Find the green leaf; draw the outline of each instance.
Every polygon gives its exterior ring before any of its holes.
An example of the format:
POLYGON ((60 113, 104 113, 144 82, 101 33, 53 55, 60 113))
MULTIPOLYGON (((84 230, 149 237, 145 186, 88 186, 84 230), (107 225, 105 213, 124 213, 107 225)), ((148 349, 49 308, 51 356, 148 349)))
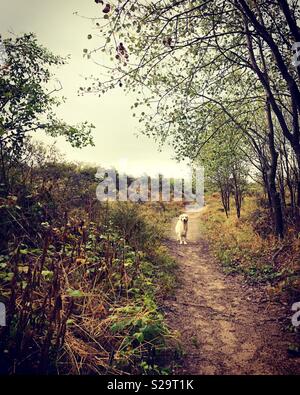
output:
POLYGON ((54 274, 53 271, 43 270, 41 273, 43 277, 45 277, 46 280, 50 280, 52 279, 54 274))
POLYGON ((140 342, 138 343, 142 343, 144 340, 144 334, 142 332, 138 332, 134 334, 134 337, 140 342))
POLYGON ((83 297, 86 295, 80 290, 74 290, 69 288, 67 291, 67 295, 70 297, 77 298, 83 297))

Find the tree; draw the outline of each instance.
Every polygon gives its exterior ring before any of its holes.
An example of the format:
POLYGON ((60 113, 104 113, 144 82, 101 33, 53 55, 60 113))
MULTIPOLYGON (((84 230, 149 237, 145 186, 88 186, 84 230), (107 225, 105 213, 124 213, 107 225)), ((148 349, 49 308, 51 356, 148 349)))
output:
POLYGON ((233 194, 237 217, 240 218, 241 214, 242 201, 246 190, 247 180, 250 170, 249 166, 245 157, 244 153, 247 148, 247 142, 243 141, 241 133, 237 133, 234 129, 227 129, 205 144, 197 158, 196 162, 200 162, 205 169, 207 188, 214 190, 218 190, 220 194, 222 203, 227 218, 230 210, 230 198, 233 194))
MULTIPOLYGON (((104 92, 117 86, 137 92, 139 98, 134 106, 134 113, 141 106, 140 116, 146 134, 163 142, 170 139, 179 157, 191 152, 197 156, 206 143, 212 140, 228 126, 243 132, 258 159, 269 198, 270 208, 274 216, 275 232, 278 236, 283 237, 283 218, 281 210, 281 196, 277 189, 279 140, 288 142, 295 156, 297 164, 297 180, 300 179, 300 136, 299 131, 300 87, 300 70, 292 62, 294 40, 299 41, 299 28, 297 24, 300 14, 300 3, 292 1, 266 0, 242 1, 230 0, 188 1, 189 0, 148 2, 130 0, 123 3, 111 2, 108 11, 104 8, 104 22, 95 21, 106 43, 89 53, 86 49, 86 55, 94 59, 99 49, 107 52, 117 65, 110 67, 108 79, 94 82, 89 91, 104 92), (258 121, 256 113, 263 117, 258 121)), ((296 203, 300 210, 300 185, 298 181, 296 203)))
POLYGON ((86 122, 76 126, 69 125, 55 116, 54 108, 61 103, 53 94, 62 88, 61 84, 58 88, 50 90, 48 85, 52 77, 50 69, 55 66, 60 66, 64 64, 65 60, 51 53, 45 48, 38 44, 36 37, 32 34, 26 34, 22 36, 3 40, 3 44, 6 52, 5 63, 0 70, 0 159, 1 163, 0 170, 0 182, 6 193, 9 189, 9 169, 15 161, 21 158, 26 137, 31 132, 42 130, 54 137, 63 135, 74 147, 82 147, 92 143, 91 130, 94 127, 86 122))

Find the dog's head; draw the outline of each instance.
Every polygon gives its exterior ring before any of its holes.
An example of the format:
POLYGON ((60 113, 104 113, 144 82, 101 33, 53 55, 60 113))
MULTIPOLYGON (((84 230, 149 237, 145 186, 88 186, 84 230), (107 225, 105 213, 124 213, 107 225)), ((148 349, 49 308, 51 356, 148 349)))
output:
POLYGON ((179 217, 179 218, 183 223, 187 223, 188 221, 188 215, 186 214, 181 214, 179 217))

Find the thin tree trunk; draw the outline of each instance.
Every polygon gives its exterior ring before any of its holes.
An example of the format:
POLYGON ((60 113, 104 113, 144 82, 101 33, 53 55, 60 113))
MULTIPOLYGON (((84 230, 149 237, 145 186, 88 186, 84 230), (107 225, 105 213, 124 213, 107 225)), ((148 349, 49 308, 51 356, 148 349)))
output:
POLYGON ((276 175, 278 158, 278 154, 275 148, 274 135, 274 130, 271 112, 271 108, 268 99, 266 101, 266 111, 268 127, 269 131, 268 136, 270 153, 271 157, 271 162, 268 171, 268 179, 270 194, 273 210, 273 215, 275 226, 275 232, 278 237, 283 238, 284 236, 284 226, 280 195, 277 191, 276 184, 276 175))

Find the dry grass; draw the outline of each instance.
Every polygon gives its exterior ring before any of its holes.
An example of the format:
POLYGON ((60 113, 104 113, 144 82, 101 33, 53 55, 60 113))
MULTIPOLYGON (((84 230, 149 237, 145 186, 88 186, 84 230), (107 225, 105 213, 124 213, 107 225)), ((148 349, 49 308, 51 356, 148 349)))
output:
POLYGON ((44 223, 43 242, 38 248, 16 242, 7 255, 0 256, 2 270, 0 282, 1 293, 7 307, 8 318, 7 327, 1 329, 0 353, 2 361, 1 372, 9 373, 105 374, 167 372, 168 362, 160 357, 165 351, 176 346, 175 335, 169 332, 159 307, 159 301, 171 290, 175 283, 174 270, 175 264, 160 244, 168 216, 168 208, 162 208, 167 213, 162 216, 157 207, 121 203, 102 207, 100 218, 94 221, 89 220, 86 212, 77 208, 69 213, 64 224, 55 226, 44 223))
POLYGON ((241 218, 237 219, 235 212, 231 212, 228 219, 222 210, 218 194, 213 195, 206 198, 208 206, 203 216, 203 228, 211 242, 214 252, 226 271, 231 273, 236 272, 241 272, 245 274, 248 281, 269 283, 271 292, 280 293, 287 289, 294 299, 299 296, 300 251, 300 240, 299 235, 293 226, 289 226, 285 240, 280 240, 268 233, 267 235, 259 229, 265 229, 271 227, 271 218, 268 210, 257 205, 256 197, 247 196, 245 199, 241 218))

